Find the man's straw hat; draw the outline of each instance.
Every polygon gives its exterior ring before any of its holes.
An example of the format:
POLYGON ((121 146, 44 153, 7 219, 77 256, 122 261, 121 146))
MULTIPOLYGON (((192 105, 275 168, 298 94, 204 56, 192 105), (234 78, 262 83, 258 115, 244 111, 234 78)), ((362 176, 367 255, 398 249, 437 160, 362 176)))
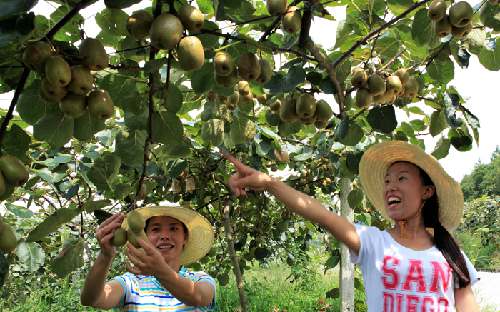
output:
MULTIPOLYGON (((159 216, 168 216, 177 219, 185 225, 188 231, 188 238, 180 258, 180 264, 183 265, 197 261, 207 254, 213 245, 214 237, 214 233, 211 225, 206 218, 195 211, 189 208, 178 206, 150 206, 136 209, 142 216, 146 220, 152 217, 159 216)), ((122 224, 123 229, 128 229, 127 219, 125 218, 122 224)))
POLYGON ((385 209, 384 190, 384 180, 388 167, 395 162, 402 161, 413 163, 422 169, 429 175, 435 186, 439 204, 439 219, 442 225, 450 232, 457 228, 463 214, 464 203, 463 194, 459 184, 452 178, 448 175, 436 159, 432 156, 427 154, 419 147, 402 141, 389 141, 387 142, 379 143, 372 146, 364 153, 360 162, 359 169, 360 180, 366 195, 375 208, 387 219, 387 214, 385 209))

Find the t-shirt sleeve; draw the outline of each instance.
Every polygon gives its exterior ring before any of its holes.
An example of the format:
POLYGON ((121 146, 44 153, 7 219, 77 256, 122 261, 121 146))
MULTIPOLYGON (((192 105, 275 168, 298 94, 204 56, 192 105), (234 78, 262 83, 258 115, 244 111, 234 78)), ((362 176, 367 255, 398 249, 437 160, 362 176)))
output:
POLYGON ((350 250, 350 256, 351 262, 357 264, 361 264, 367 256, 367 252, 375 250, 375 238, 379 236, 380 230, 377 228, 360 224, 355 224, 356 231, 360 238, 360 248, 357 256, 354 251, 350 250))
POLYGON ((119 305, 120 307, 124 306, 125 303, 127 298, 131 298, 130 297, 132 286, 132 281, 129 275, 128 274, 124 274, 119 276, 114 277, 111 281, 115 281, 119 283, 121 286, 123 290, 123 295, 120 301, 119 305))
POLYGON ((197 283, 201 282, 205 282, 209 284, 213 287, 214 293, 213 299, 209 307, 207 308, 213 309, 215 308, 216 302, 216 283, 215 279, 206 273, 201 271, 195 273, 193 280, 193 282, 197 283))

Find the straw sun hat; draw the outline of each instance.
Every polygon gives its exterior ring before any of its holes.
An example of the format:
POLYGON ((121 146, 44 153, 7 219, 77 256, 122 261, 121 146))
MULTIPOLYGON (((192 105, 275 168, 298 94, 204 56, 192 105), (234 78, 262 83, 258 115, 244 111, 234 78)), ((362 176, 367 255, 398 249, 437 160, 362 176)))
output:
MULTIPOLYGON (((206 218, 195 211, 189 208, 178 206, 152 206, 135 209, 146 220, 152 217, 159 216, 168 216, 176 219, 183 223, 186 227, 188 232, 188 238, 186 242, 182 253, 180 257, 180 264, 183 265, 197 261, 208 253, 212 246, 214 239, 214 235, 212 227, 206 218)), ((122 224, 123 229, 128 229, 127 219, 125 218, 122 224)))
POLYGON ((359 172, 361 184, 368 198, 375 208, 386 218, 388 218, 385 208, 384 191, 384 180, 387 170, 392 163, 400 161, 406 161, 415 164, 426 172, 433 182, 435 186, 439 204, 439 219, 442 225, 450 232, 454 230, 459 224, 463 213, 464 203, 463 194, 459 184, 452 178, 448 175, 436 159, 432 156, 427 154, 419 147, 402 141, 389 141, 371 146, 363 155, 359 165, 359 172))

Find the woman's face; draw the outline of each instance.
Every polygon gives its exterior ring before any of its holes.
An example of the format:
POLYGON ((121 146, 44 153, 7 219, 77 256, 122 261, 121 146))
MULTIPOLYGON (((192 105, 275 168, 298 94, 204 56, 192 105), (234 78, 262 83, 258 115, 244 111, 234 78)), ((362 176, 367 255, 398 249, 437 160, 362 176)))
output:
POLYGON ((184 229, 183 224, 178 220, 174 218, 165 216, 158 216, 156 217, 151 217, 145 231, 147 236, 152 244, 161 252, 167 262, 171 260, 178 260, 183 250, 183 248, 187 238, 184 229))
POLYGON ((385 208, 388 215, 393 221, 401 221, 416 218, 421 218, 421 209, 423 205, 423 200, 432 196, 434 192, 434 187, 430 186, 423 186, 422 179, 418 167, 413 164, 405 162, 396 162, 391 165, 387 171, 384 181, 384 190, 385 208))

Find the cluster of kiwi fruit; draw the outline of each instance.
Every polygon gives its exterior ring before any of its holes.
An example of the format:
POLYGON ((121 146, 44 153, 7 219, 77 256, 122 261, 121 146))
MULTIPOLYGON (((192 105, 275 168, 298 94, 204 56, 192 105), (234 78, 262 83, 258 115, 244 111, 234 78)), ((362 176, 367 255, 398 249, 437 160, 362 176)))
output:
POLYGON ((98 39, 86 38, 81 43, 79 50, 79 56, 76 64, 70 66, 70 62, 61 55, 57 53, 50 43, 43 41, 38 41, 27 44, 23 52, 23 61, 26 66, 40 74, 42 78, 40 89, 40 96, 47 101, 57 103, 62 112, 67 116, 73 118, 78 118, 84 115, 87 111, 97 119, 108 119, 114 115, 114 106, 111 98, 106 90, 94 88, 94 78, 91 72, 105 69, 108 65, 109 58, 102 43, 98 39))
POLYGON ((301 26, 301 16, 300 12, 296 6, 289 6, 287 0, 266 0, 266 6, 269 13, 274 16, 281 16, 281 22, 283 30, 289 33, 296 33, 300 30, 301 26))
POLYGON ((435 30, 438 37, 443 37, 447 36, 451 33, 454 37, 461 38, 465 37, 472 29, 472 24, 471 22, 474 12, 470 4, 465 1, 459 1, 453 4, 449 9, 447 15, 447 5, 445 0, 433 0, 429 6, 428 11, 428 16, 435 24, 435 30))
POLYGON ((16 157, 8 154, 5 154, 0 157, 0 200, 4 199, 11 195, 16 187, 20 186, 26 183, 29 177, 29 172, 23 162, 16 157))
POLYGON ((145 40, 148 36, 152 46, 160 50, 170 50, 176 48, 176 54, 181 68, 186 71, 190 71, 198 69, 202 67, 204 63, 204 48, 200 40, 192 34, 198 33, 201 29, 204 23, 204 16, 202 12, 193 6, 187 5, 183 5, 175 15, 170 13, 165 12, 154 18, 152 14, 145 10, 136 11, 128 17, 126 27, 131 36, 139 41, 145 40), (183 36, 184 30, 188 30, 191 35, 183 36))
POLYGON ((141 248, 141 247, 137 240, 139 238, 147 241, 147 237, 144 231, 145 227, 145 221, 141 214, 135 210, 133 210, 127 214, 127 220, 128 229, 126 230, 121 227, 115 230, 111 243, 114 246, 119 247, 124 245, 128 241, 137 248, 141 248))
POLYGON ((323 100, 316 101, 313 95, 309 93, 289 93, 282 101, 279 99, 275 99, 270 105, 271 111, 278 113, 282 122, 289 123, 298 121, 304 124, 309 125, 314 124, 317 129, 325 128, 333 114, 333 112, 329 104, 323 100))
POLYGON ((401 68, 392 73, 380 73, 374 72, 370 74, 362 68, 356 67, 352 70, 351 81, 351 85, 357 90, 355 100, 357 107, 367 107, 373 104, 391 104, 399 97, 405 97, 411 99, 415 97, 419 91, 419 85, 417 80, 413 77, 412 77, 407 69, 401 68))

